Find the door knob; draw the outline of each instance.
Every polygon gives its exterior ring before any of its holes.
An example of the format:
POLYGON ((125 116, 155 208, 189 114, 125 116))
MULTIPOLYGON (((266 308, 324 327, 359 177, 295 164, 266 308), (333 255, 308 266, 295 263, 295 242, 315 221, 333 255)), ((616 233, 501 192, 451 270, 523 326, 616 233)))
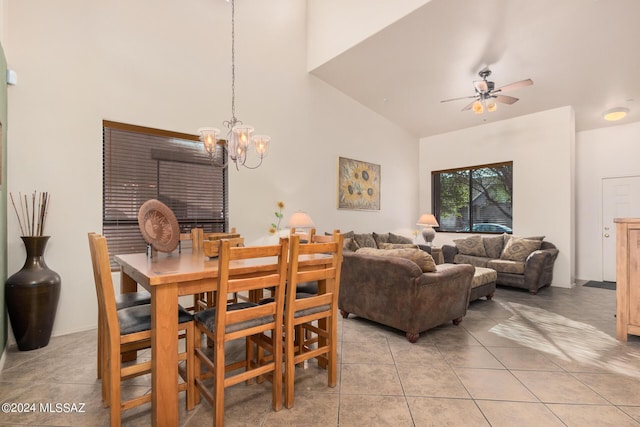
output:
POLYGON ((611 236, 607 233, 605 233, 604 236, 605 237, 607 238, 611 236))

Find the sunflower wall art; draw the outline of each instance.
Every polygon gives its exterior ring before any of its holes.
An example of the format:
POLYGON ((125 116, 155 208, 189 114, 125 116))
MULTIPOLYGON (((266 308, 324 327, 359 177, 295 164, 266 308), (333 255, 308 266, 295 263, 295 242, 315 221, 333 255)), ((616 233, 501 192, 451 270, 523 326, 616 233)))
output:
POLYGON ((380 210, 380 191, 381 169, 380 165, 370 163, 341 157, 338 157, 338 209, 375 210, 380 210))

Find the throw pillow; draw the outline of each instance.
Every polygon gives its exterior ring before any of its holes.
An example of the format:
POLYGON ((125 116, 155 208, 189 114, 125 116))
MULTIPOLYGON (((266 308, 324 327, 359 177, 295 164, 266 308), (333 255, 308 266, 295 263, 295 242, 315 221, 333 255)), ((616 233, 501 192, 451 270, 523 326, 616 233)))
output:
POLYGON ((460 254, 465 255, 483 257, 487 256, 484 245, 482 240, 482 236, 478 235, 475 235, 462 239, 453 240, 453 241, 460 254))
POLYGON ((394 249, 359 248, 356 252, 358 254, 381 256, 396 257, 408 259, 416 263, 423 272, 433 272, 437 271, 436 265, 430 254, 419 249, 408 248, 394 249))
POLYGON ((506 244, 500 257, 500 259, 507 260, 524 262, 531 253, 540 248, 542 241, 540 240, 525 239, 518 237, 512 236, 506 244))
POLYGON ((378 248, 380 248, 380 244, 383 243, 388 243, 389 241, 389 233, 380 234, 373 232, 372 234, 378 248))
POLYGON ((391 233, 389 233, 389 238, 388 243, 403 244, 413 243, 412 239, 402 236, 391 233))
POLYGON ((496 236, 484 236, 483 241, 486 254, 487 258, 496 259, 500 258, 504 245, 504 239, 502 235, 496 236))
POLYGON ((366 247, 377 248, 377 246, 372 234, 370 233, 364 233, 360 234, 356 234, 354 235, 354 239, 360 248, 366 247))
POLYGON ((343 246, 344 250, 350 251, 353 252, 357 251, 360 247, 354 239, 355 238, 347 238, 343 239, 343 246))
POLYGON ((413 248, 417 248, 419 247, 415 244, 411 244, 407 243, 406 244, 386 243, 380 243, 379 245, 379 249, 392 249, 413 248))

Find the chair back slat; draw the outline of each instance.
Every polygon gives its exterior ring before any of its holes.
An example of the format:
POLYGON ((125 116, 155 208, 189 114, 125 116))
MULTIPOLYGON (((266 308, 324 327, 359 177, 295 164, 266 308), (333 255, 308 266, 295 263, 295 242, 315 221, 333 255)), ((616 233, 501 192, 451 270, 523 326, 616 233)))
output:
POLYGON ((120 333, 116 307, 115 293, 112 280, 108 249, 106 237, 90 232, 89 237, 90 250, 94 267, 94 275, 96 283, 96 289, 99 306, 101 306, 106 321, 107 335, 114 340, 119 340, 120 333))
POLYGON ((243 247, 231 247, 231 243, 227 240, 221 240, 218 262, 218 283, 216 295, 215 335, 224 336, 228 324, 257 319, 267 315, 273 315, 273 322, 269 322, 270 326, 265 329, 272 328, 275 323, 276 327, 282 328, 282 323, 287 266, 287 256, 289 248, 288 239, 282 237, 278 245, 243 247), (228 311, 226 295, 230 292, 254 291, 261 289, 269 289, 274 297, 275 302, 254 308, 228 311), (278 260, 274 265, 276 271, 269 271, 264 274, 257 274, 252 277, 230 278, 229 262, 243 260, 249 260, 274 257, 278 260))

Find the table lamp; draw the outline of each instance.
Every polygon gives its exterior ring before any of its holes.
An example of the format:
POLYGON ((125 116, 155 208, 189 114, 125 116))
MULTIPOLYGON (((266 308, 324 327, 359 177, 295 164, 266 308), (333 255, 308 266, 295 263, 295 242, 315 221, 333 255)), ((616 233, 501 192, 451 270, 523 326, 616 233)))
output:
POLYGON ((430 247, 434 239, 436 234, 433 227, 440 227, 434 215, 432 214, 422 214, 418 221, 417 225, 423 226, 422 235, 425 242, 430 247))
POLYGON ((307 229, 314 228, 315 226, 310 216, 305 212, 297 211, 288 219, 287 227, 292 229, 294 233, 298 229, 307 229))

